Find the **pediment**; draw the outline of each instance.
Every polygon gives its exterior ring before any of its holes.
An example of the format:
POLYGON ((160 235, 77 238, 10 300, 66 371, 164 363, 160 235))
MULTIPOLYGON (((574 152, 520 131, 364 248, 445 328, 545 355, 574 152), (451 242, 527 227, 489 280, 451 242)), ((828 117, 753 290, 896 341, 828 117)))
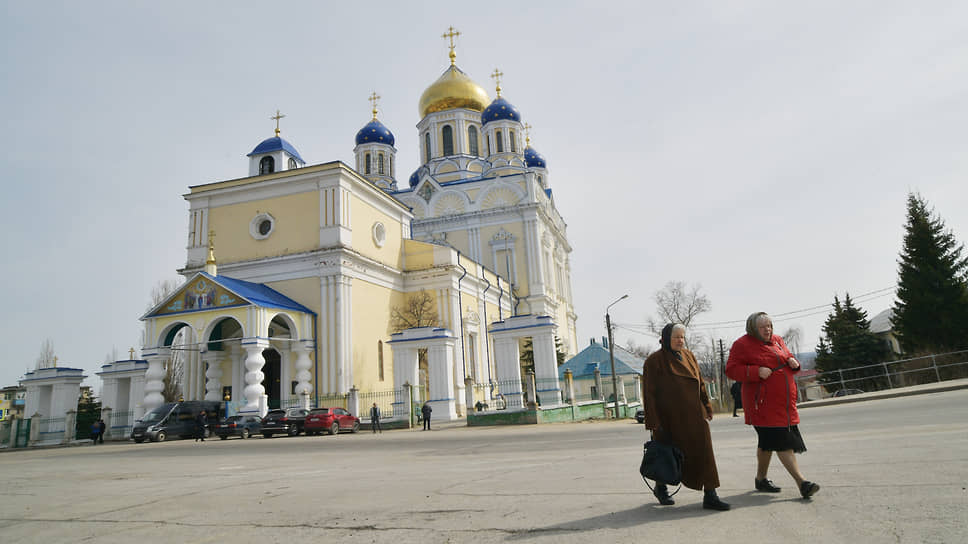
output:
POLYGON ((186 282, 162 302, 147 313, 142 319, 167 315, 195 312, 220 308, 242 306, 252 304, 249 300, 224 286, 215 278, 204 273, 198 273, 186 282))

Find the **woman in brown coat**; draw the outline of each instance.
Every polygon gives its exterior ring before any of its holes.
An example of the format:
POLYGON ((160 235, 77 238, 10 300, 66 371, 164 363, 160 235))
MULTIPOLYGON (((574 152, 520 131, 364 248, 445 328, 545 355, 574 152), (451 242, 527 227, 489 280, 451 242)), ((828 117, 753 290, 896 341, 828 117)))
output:
MULTIPOLYGON (((663 328, 661 341, 662 349, 649 356, 645 361, 643 375, 643 389, 645 408, 645 425, 652 433, 652 439, 677 446, 684 454, 682 484, 691 489, 704 490, 703 508, 726 511, 731 507, 719 498, 716 491, 720 484, 707 420, 712 420, 713 412, 705 386, 700 375, 698 364, 693 353, 685 348, 685 328, 682 324, 669 324, 663 328)), ((661 505, 675 504, 664 482, 657 482, 654 492, 661 505)))

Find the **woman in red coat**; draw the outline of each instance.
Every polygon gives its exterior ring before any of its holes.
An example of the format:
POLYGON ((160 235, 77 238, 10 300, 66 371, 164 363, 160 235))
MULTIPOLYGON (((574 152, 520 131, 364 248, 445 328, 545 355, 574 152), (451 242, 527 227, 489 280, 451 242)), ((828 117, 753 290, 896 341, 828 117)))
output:
POLYGON ((803 498, 808 498, 817 492, 821 486, 805 479, 800 471, 795 454, 805 452, 806 448, 798 428, 797 389, 794 374, 800 370, 800 364, 787 347, 781 337, 773 334, 772 319, 765 312, 756 312, 749 317, 746 324, 747 334, 735 341, 731 348, 725 374, 732 379, 743 383, 742 398, 746 423, 754 426, 758 436, 757 461, 757 471, 755 479, 755 490, 776 493, 782 490, 766 477, 773 451, 796 482, 803 498))

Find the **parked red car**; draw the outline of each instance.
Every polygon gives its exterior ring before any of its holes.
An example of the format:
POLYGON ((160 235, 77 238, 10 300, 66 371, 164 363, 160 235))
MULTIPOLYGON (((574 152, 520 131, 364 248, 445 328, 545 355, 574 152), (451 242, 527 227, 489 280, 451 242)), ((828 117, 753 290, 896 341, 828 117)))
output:
POLYGON ((310 411, 305 420, 304 429, 307 435, 320 434, 324 432, 334 435, 341 431, 350 431, 354 433, 358 432, 360 428, 360 420, 342 408, 315 408, 310 411))

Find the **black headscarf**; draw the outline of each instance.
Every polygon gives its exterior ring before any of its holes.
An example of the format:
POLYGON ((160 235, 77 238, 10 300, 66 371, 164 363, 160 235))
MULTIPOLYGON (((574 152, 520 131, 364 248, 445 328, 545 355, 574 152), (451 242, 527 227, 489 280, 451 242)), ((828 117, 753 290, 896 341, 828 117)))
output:
POLYGON ((675 323, 669 323, 662 328, 660 343, 662 345, 662 349, 667 351, 675 355, 677 359, 681 360, 681 356, 680 352, 671 349, 671 336, 673 329, 676 325, 675 323))

